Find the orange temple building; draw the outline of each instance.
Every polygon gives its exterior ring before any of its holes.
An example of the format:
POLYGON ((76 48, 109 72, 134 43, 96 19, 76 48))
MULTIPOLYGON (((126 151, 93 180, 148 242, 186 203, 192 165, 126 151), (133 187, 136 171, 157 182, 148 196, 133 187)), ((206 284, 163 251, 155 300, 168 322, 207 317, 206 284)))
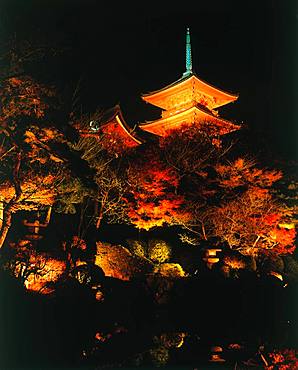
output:
POLYGON ((81 130, 81 135, 104 135, 108 140, 108 147, 112 150, 120 146, 123 150, 137 146, 146 141, 146 132, 157 137, 167 136, 172 130, 176 130, 186 126, 193 125, 201 129, 212 137, 217 137, 240 129, 240 126, 220 117, 216 109, 222 106, 235 101, 238 99, 238 95, 230 93, 215 87, 199 78, 192 70, 192 61, 190 37, 189 29, 187 29, 186 38, 186 69, 181 78, 167 86, 155 91, 142 95, 142 99, 146 102, 162 109, 160 118, 153 121, 147 121, 131 128, 125 121, 119 105, 106 112, 102 119, 98 122, 91 121, 88 130, 81 130))

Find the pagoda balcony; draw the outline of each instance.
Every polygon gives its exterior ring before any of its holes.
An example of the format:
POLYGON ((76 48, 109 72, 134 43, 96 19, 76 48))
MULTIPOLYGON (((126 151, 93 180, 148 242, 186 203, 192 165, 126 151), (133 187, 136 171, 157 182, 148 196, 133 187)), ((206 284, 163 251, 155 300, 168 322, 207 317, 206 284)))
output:
POLYGON ((190 101, 189 101, 183 104, 181 104, 172 109, 162 111, 162 118, 166 118, 171 117, 184 111, 188 109, 197 105, 197 102, 194 100, 190 101))

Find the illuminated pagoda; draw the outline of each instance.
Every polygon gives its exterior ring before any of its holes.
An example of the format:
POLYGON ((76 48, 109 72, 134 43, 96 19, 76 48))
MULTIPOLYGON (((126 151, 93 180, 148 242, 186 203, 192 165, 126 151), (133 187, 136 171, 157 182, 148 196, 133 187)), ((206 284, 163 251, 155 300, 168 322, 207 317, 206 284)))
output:
POLYGON ((181 128, 182 126, 195 125, 204 129, 204 131, 213 136, 223 135, 239 129, 241 127, 227 120, 220 118, 216 109, 222 106, 237 100, 238 95, 232 94, 215 87, 199 78, 192 70, 192 59, 189 27, 187 28, 186 39, 186 69, 181 78, 167 86, 158 90, 142 95, 142 99, 147 102, 162 109, 162 114, 160 119, 143 123, 138 126, 143 130, 159 136, 167 136, 171 130, 181 128))

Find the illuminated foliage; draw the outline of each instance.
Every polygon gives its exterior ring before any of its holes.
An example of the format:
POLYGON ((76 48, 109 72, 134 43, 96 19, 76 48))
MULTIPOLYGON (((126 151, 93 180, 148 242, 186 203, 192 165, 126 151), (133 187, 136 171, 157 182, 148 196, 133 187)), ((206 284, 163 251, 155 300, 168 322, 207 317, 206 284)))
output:
POLYGON ((148 262, 144 261, 130 253, 130 251, 124 247, 119 245, 112 245, 108 243, 97 242, 97 250, 95 258, 95 264, 101 268, 106 276, 112 277, 123 280, 128 280, 141 274, 148 269, 148 262))
POLYGON ((154 273, 158 274, 161 276, 169 278, 175 278, 173 279, 185 277, 187 276, 183 269, 181 265, 177 263, 163 263, 154 268, 154 273))
POLYGON ((94 216, 96 227, 99 228, 101 222, 104 218, 111 222, 115 222, 124 221, 128 222, 126 208, 126 203, 123 198, 126 189, 126 185, 123 173, 124 171, 121 166, 119 161, 117 161, 118 155, 116 152, 112 153, 106 152, 105 137, 90 137, 81 137, 79 141, 73 146, 75 150, 80 151, 82 159, 86 160, 91 167, 95 170, 95 177, 94 179, 97 185, 97 191, 89 195, 95 203, 95 209, 94 216))
POLYGON ((47 100, 55 95, 53 90, 40 84, 37 84, 30 76, 24 76, 20 77, 12 77, 2 82, 2 88, 0 91, 0 101, 2 102, 1 111, 1 117, 0 121, 2 127, 13 129, 17 118, 21 116, 40 118, 44 117, 46 111, 49 107, 47 100))
POLYGON ((18 78, 12 77, 2 81, 2 88, 0 92, 0 100, 1 104, 0 115, 1 163, 1 197, 4 207, 0 233, 0 247, 2 247, 11 223, 11 215, 19 209, 30 209, 45 205, 51 205, 53 201, 53 182, 57 174, 55 161, 52 170, 44 171, 41 165, 47 161, 52 161, 47 141, 54 136, 60 136, 55 132, 51 132, 50 127, 42 124, 39 128, 38 123, 46 121, 46 114, 49 107, 49 101, 55 94, 53 90, 38 83, 28 76, 23 76, 18 78))
POLYGON ((158 263, 162 263, 168 261, 171 255, 171 249, 169 245, 169 244, 162 240, 156 240, 152 239, 154 240, 149 240, 148 245, 148 256, 151 261, 158 263))
MULTIPOLYGON (((12 221, 12 214, 20 210, 36 210, 47 206, 51 206, 59 199, 63 204, 63 197, 68 199, 68 204, 71 203, 71 196, 79 187, 74 187, 70 190, 67 186, 77 177, 73 172, 72 161, 75 156, 68 147, 68 143, 63 131, 57 128, 55 120, 60 104, 58 96, 55 90, 36 81, 29 76, 22 75, 17 77, 11 77, 3 80, 0 93, 0 139, 1 145, 0 154, 1 160, 0 179, 0 201, 3 205, 3 219, 0 224, 0 248, 3 245, 12 221)), ((67 125, 67 121, 61 124, 67 125)), ((69 207, 63 207, 68 211, 69 207)))
POLYGON ((286 228, 294 228, 298 223, 298 183, 297 174, 298 164, 295 160, 295 162, 283 163, 281 164, 281 168, 284 174, 283 178, 279 181, 278 186, 273 189, 274 195, 292 211, 293 215, 290 223, 286 223, 279 226, 286 228))
POLYGON ((264 169, 257 168, 255 162, 252 160, 244 158, 239 158, 234 161, 230 163, 226 164, 218 164, 214 167, 219 176, 219 182, 220 186, 230 188, 235 188, 243 185, 247 186, 251 186, 265 188, 270 188, 274 183, 282 178, 282 174, 281 171, 264 169))
POLYGON ((130 251, 135 255, 142 258, 147 258, 147 243, 146 243, 143 241, 136 240, 132 239, 128 239, 130 240, 127 240, 128 246, 130 251))
POLYGON ((155 264, 159 264, 165 262, 169 260, 171 256, 171 247, 169 243, 163 240, 157 239, 149 239, 148 242, 130 239, 127 241, 130 251, 137 256, 143 258, 147 259, 151 263, 155 264))
POLYGON ((284 204, 278 201, 271 190, 273 185, 282 178, 281 171, 257 168, 254 161, 242 158, 238 158, 232 162, 224 164, 216 163, 211 178, 207 172, 203 184, 202 180, 193 192, 193 196, 190 200, 189 206, 193 219, 193 225, 197 225, 201 230, 195 239, 202 239, 207 240, 211 237, 215 237, 224 242, 232 249, 238 250, 243 254, 255 256, 261 253, 285 254, 294 252, 295 231, 294 227, 283 227, 291 224, 293 217, 293 211, 284 204), (195 199, 195 192, 200 194, 199 198, 195 199), (203 203, 202 193, 205 198, 203 203))
POLYGON ((194 126, 183 126, 178 130, 173 130, 170 135, 160 138, 159 144, 167 163, 178 171, 180 176, 185 174, 194 173, 199 173, 207 166, 214 164, 222 154, 229 149, 222 147, 220 139, 218 137, 218 145, 214 145, 214 141, 215 139, 210 136, 207 131, 194 126))
POLYGON ((51 257, 44 253, 40 253, 31 248, 16 246, 14 257, 8 261, 7 266, 17 278, 19 278, 27 289, 33 291, 43 294, 49 294, 54 290, 48 283, 56 283, 66 270, 66 264, 64 261, 51 257))
POLYGON ((274 253, 281 254, 293 253, 295 248, 294 243, 296 233, 294 229, 280 229, 279 224, 283 218, 288 216, 284 208, 273 200, 271 195, 265 189, 251 188, 235 199, 227 202, 220 207, 214 209, 212 216, 213 229, 216 236, 227 242, 231 249, 236 249, 243 254, 257 255, 262 252, 269 250, 274 253))
POLYGON ((232 269, 244 269, 246 267, 246 263, 241 259, 238 256, 238 258, 235 256, 226 256, 223 260, 224 264, 231 268, 232 269))
POLYGON ((82 203, 84 199, 91 196, 92 191, 84 185, 80 179, 72 176, 65 176, 61 181, 58 186, 55 190, 55 202, 54 207, 55 211, 59 213, 70 214, 75 214, 77 210, 76 211, 76 206, 82 203))
POLYGON ((132 224, 138 228, 148 230, 153 227, 160 226, 167 224, 172 225, 179 224, 187 220, 191 217, 184 208, 185 202, 183 196, 177 194, 178 178, 177 174, 171 167, 167 167, 162 161, 158 159, 158 154, 151 151, 147 151, 140 157, 134 159, 129 168, 128 173, 128 178, 129 188, 126 198, 129 210, 128 215, 132 224))
POLYGON ((298 354, 296 350, 292 349, 286 349, 279 351, 277 350, 273 352, 269 353, 269 364, 265 366, 265 370, 289 370, 298 368, 298 354))

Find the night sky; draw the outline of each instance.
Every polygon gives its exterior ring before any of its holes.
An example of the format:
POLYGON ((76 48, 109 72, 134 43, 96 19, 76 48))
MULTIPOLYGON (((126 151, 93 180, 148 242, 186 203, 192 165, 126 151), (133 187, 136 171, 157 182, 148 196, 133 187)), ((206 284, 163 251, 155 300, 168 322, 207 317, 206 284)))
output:
POLYGON ((295 50, 297 42, 297 17, 296 1, 206 1, 186 2, 162 2, 158 5, 148 2, 117 2, 81 0, 45 0, 7 1, 1 0, 1 25, 2 41, 15 34, 17 38, 42 40, 58 47, 65 47, 65 52, 57 58, 43 61, 34 72, 64 88, 66 86, 72 88, 79 83, 79 95, 83 110, 88 112, 98 108, 108 108, 119 102, 129 124, 156 118, 159 111, 142 102, 140 95, 160 88, 180 78, 185 69, 185 28, 190 26, 193 60, 193 69, 199 77, 222 89, 240 94, 238 101, 219 110, 223 117, 248 125, 254 135, 263 137, 276 155, 289 159, 298 159, 296 148, 297 126, 297 95, 295 91, 297 84, 297 54, 295 50))

